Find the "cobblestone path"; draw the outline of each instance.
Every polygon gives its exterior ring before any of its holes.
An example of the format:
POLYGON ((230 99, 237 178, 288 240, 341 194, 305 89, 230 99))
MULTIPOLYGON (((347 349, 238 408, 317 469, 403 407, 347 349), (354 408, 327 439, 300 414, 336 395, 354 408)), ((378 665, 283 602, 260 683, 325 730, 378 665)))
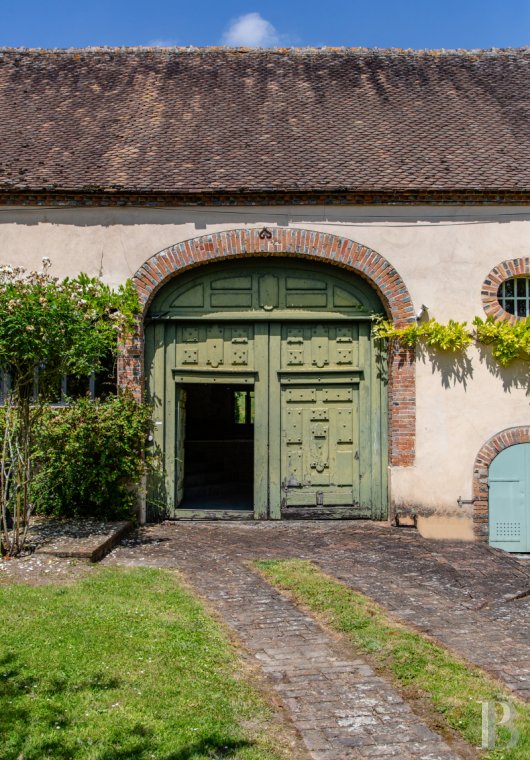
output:
POLYGON ((451 544, 447 546, 410 540, 393 541, 387 546, 383 563, 377 551, 365 546, 357 561, 352 564, 348 550, 337 549, 331 557, 319 557, 318 561, 323 570, 372 597, 399 618, 431 636, 466 659, 491 673, 526 702, 530 698, 530 560, 526 560, 526 566, 511 557, 475 544, 451 544), (404 562, 404 544, 411 552, 404 562))
POLYGON ((530 558, 522 560, 479 543, 443 542, 423 539, 416 531, 363 521, 328 522, 257 523, 167 523, 142 529, 140 543, 121 547, 113 557, 126 561, 128 557, 143 556, 145 562, 157 565, 180 566, 196 554, 206 562, 218 562, 224 578, 233 564, 250 559, 283 558, 301 558, 315 561, 328 573, 372 597, 396 616, 435 638, 465 658, 489 671, 524 700, 530 700, 530 558))
POLYGON ((282 699, 313 758, 322 759, 388 757, 429 759, 459 757, 411 711, 392 687, 376 674, 364 660, 352 657, 310 617, 282 596, 245 565, 247 559, 293 557, 314 560, 327 572, 376 599, 397 617, 414 624, 468 659, 491 670, 524 697, 529 689, 528 598, 523 596, 530 586, 530 565, 480 545, 425 541, 415 532, 368 523, 298 523, 186 523, 152 526, 141 530, 136 541, 127 541, 104 561, 108 564, 144 565, 179 568, 198 591, 212 603, 246 648, 256 657, 282 699))

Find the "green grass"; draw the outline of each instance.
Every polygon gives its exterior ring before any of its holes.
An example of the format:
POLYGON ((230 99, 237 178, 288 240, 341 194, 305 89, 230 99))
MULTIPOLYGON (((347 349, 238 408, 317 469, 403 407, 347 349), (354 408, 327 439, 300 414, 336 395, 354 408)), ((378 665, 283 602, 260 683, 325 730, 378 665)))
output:
POLYGON ((424 636, 392 619, 381 606, 323 573, 309 561, 290 560, 256 562, 256 566, 271 583, 291 594, 296 602, 303 605, 319 616, 333 629, 345 635, 356 650, 365 654, 378 672, 388 675, 404 696, 426 702, 430 713, 444 721, 472 746, 479 747, 481 743, 481 700, 503 700, 512 704, 518 715, 515 724, 520 736, 515 747, 506 749, 509 732, 499 728, 496 749, 485 752, 485 757, 506 760, 528 760, 530 756, 530 708, 507 692, 492 678, 479 669, 459 659, 424 636))
POLYGON ((248 676, 221 628, 171 572, 147 569, 122 570, 98 569, 88 578, 72 586, 54 587, 0 586, 0 757, 4 760, 16 759, 22 754, 25 760, 76 758, 84 760, 148 759, 175 760, 225 757, 252 760, 288 757, 287 743, 278 732, 271 708, 248 681, 248 676))

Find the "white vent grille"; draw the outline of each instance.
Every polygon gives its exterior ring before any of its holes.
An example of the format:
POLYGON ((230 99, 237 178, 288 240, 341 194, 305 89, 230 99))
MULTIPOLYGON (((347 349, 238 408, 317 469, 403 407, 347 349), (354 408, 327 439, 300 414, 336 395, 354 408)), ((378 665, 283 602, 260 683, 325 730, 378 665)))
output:
POLYGON ((501 540, 520 540, 521 536, 521 522, 507 522, 498 522, 494 524, 494 528, 495 538, 501 540))

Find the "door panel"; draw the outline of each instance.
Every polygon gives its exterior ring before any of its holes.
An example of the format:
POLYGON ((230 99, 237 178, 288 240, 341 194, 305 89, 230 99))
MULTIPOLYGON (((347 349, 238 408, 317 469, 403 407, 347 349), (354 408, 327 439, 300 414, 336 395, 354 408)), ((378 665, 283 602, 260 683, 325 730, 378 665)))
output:
POLYGON ((322 385, 317 388, 282 387, 281 393, 282 435, 281 458, 283 499, 282 510, 300 506, 318 508, 340 506, 359 508, 359 395, 356 387, 322 385))
MULTIPOLYGON (((339 323, 328 322, 312 323, 291 322, 271 326, 271 350, 270 393, 278 386, 276 402, 280 409, 279 420, 270 423, 278 426, 277 435, 280 496, 280 513, 282 517, 378 517, 386 512, 386 497, 381 459, 374 459, 374 450, 381 452, 382 397, 380 383, 376 394, 372 394, 370 383, 374 375, 369 324, 361 322, 339 323)), ((271 473, 274 469, 274 459, 271 458, 271 473)))
POLYGON ((501 451, 491 464, 489 471, 489 543, 493 546, 511 552, 523 552, 530 551, 530 444, 518 444, 501 451))
POLYGON ((227 324, 223 323, 207 324, 188 324, 184 323, 177 326, 176 331, 176 366, 188 369, 192 367, 211 369, 227 367, 250 369, 254 367, 254 325, 245 323, 227 324))
POLYGON ((282 369, 307 367, 313 369, 323 369, 327 367, 339 367, 343 368, 359 366, 359 323, 339 324, 323 324, 282 324, 281 363, 282 369))
POLYGON ((308 318, 313 321, 330 318, 367 319, 382 309, 374 290, 360 278, 345 277, 331 268, 292 258, 283 262, 265 257, 259 259, 209 264, 207 268, 193 270, 176 278, 158 293, 149 310, 150 317, 158 319, 183 319, 212 320, 238 318, 249 318, 253 321, 275 319, 308 318))

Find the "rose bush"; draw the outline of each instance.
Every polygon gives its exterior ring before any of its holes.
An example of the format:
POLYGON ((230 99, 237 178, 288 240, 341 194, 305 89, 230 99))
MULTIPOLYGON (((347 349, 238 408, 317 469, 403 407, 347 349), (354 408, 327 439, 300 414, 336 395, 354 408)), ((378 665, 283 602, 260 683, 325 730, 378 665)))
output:
POLYGON ((33 507, 31 496, 34 473, 35 430, 49 400, 56 396, 62 375, 81 377, 99 371, 109 353, 116 355, 118 350, 118 335, 127 333, 135 328, 139 307, 137 294, 131 281, 114 291, 99 279, 82 274, 75 278, 59 279, 50 275, 50 261, 45 257, 41 270, 28 272, 22 267, 0 266, 0 369, 11 378, 2 413, 3 430, 0 467, 0 541, 2 555, 14 555, 22 551, 33 507))

